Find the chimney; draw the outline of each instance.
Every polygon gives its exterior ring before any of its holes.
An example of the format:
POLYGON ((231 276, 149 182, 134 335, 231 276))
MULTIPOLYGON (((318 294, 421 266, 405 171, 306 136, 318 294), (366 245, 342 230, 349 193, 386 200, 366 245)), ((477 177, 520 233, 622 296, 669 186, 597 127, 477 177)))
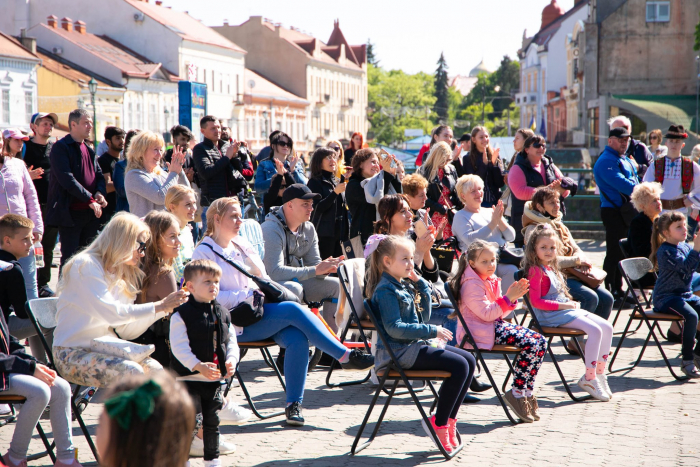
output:
POLYGON ((57 26, 58 19, 55 15, 51 15, 47 17, 47 22, 48 26, 55 29, 57 26))
POLYGON ((61 19, 61 27, 68 32, 72 32, 73 30, 73 20, 67 17, 65 17, 61 19))
POLYGON ((227 26, 225 27, 229 26, 229 24, 228 19, 224 19, 223 22, 223 26, 227 26))
POLYGON ((34 54, 36 54, 36 38, 34 38, 26 36, 26 29, 22 28, 21 30, 20 41, 24 47, 34 54))
POLYGON ((86 33, 86 23, 83 21, 79 20, 74 23, 74 25, 75 31, 83 35, 87 34, 86 33))

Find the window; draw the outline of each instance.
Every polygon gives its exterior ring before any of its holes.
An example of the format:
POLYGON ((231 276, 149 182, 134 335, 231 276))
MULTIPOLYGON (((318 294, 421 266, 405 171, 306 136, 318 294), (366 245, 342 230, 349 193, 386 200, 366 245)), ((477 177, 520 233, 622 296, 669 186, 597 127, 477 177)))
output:
POLYGON ((651 1, 646 3, 646 22, 670 22, 670 1, 651 1))
POLYGON ((9 90, 2 90, 2 122, 9 123, 10 117, 10 94, 9 90))
POLYGON ((150 107, 149 118, 149 123, 148 127, 153 131, 155 131, 159 130, 160 125, 157 116, 156 109, 156 105, 151 103, 150 107))
POLYGON ((30 121, 33 114, 33 93, 30 91, 25 91, 25 111, 26 121, 30 121))

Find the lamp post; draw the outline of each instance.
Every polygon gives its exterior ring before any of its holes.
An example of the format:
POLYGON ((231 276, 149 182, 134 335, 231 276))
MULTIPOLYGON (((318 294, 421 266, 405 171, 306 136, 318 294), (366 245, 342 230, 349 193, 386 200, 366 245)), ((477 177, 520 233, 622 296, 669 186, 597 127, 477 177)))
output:
POLYGON ((91 96, 91 100, 93 108, 93 128, 94 138, 93 143, 95 146, 95 150, 97 147, 97 132, 96 109, 96 100, 95 96, 97 88, 97 81, 92 77, 88 84, 88 86, 91 96))

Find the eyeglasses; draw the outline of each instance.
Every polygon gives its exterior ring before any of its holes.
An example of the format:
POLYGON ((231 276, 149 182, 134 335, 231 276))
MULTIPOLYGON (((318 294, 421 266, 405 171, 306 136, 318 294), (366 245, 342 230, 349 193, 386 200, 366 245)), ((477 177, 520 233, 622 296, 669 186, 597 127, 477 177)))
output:
POLYGON ((140 254, 145 253, 145 252, 147 248, 147 243, 138 241, 140 242, 137 242, 139 246, 138 245, 137 252, 140 254))
POLYGON ((340 147, 336 146, 330 146, 330 149, 332 149, 336 151, 337 152, 341 151, 340 150, 340 147))
POLYGON ((332 154, 330 154, 326 156, 326 159, 333 160, 331 161, 336 161, 338 159, 336 155, 332 154))
POLYGON ((547 147, 545 143, 536 142, 532 144, 532 147, 539 149, 540 148, 545 148, 547 147))
POLYGON ((286 147, 292 148, 292 143, 287 141, 278 141, 276 144, 279 146, 286 147))
POLYGON ((659 138, 656 136, 650 136, 649 139, 651 140, 655 140, 659 138))

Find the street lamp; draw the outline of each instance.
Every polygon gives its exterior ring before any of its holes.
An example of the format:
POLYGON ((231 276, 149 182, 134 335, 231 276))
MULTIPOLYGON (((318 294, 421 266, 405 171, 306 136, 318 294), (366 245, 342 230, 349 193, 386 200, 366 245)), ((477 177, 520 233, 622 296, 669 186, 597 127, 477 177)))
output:
POLYGON ((97 89, 97 81, 92 77, 88 84, 89 91, 91 95, 91 100, 93 108, 93 126, 94 138, 93 143, 95 146, 95 150, 97 147, 97 133, 96 110, 96 100, 95 96, 97 89))

